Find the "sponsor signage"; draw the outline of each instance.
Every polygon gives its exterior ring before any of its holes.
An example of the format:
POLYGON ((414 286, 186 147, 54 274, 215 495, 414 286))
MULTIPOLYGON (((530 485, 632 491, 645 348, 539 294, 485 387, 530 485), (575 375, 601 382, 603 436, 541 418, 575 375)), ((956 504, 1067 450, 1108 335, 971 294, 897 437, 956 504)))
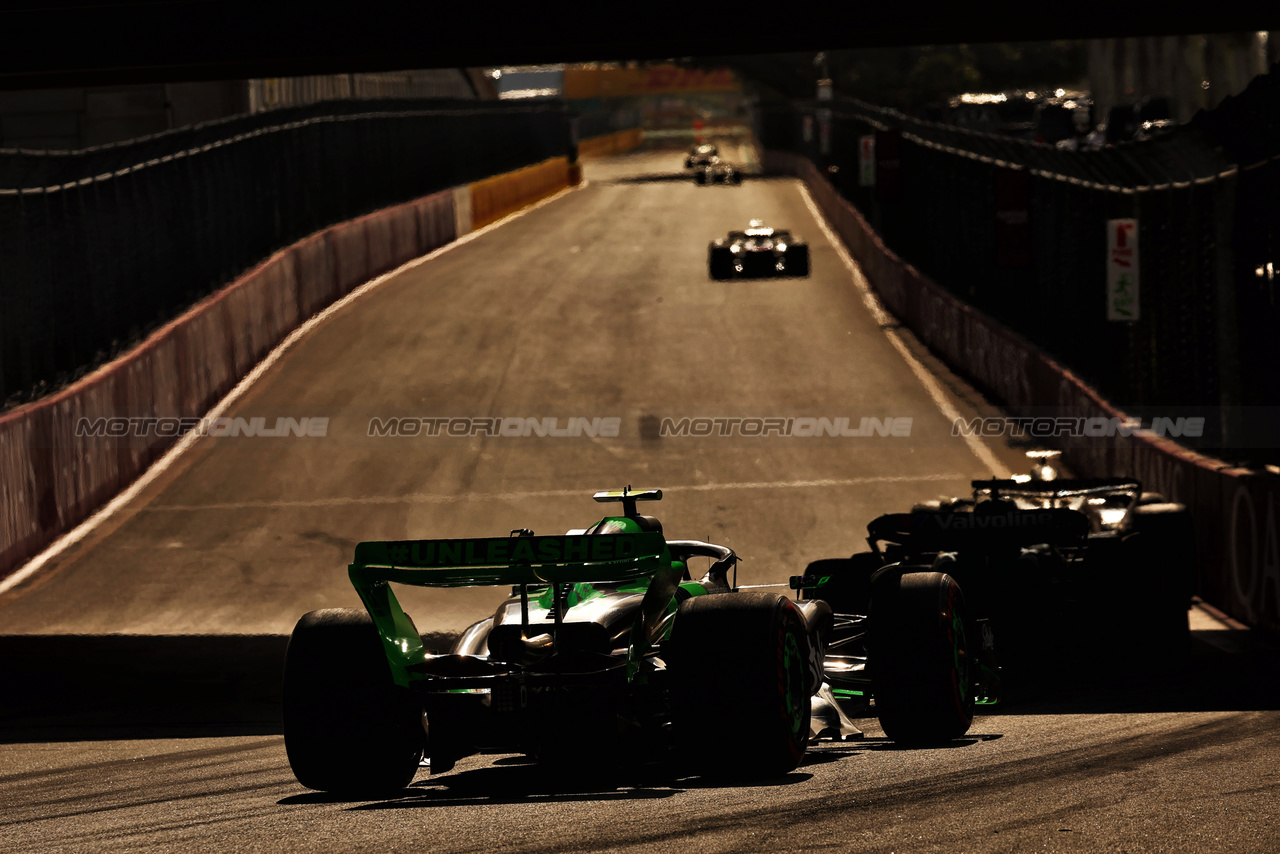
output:
POLYGON ((877 138, 873 135, 862 135, 859 141, 859 185, 866 187, 875 186, 876 180, 876 156, 875 147, 877 138))
POLYGON ((554 565, 566 563, 590 563, 636 559, 654 553, 648 549, 655 544, 652 535, 642 534, 547 536, 387 542, 361 545, 366 551, 356 557, 370 563, 422 569, 481 568, 521 565, 554 565))
POLYGON ((1136 321, 1140 318, 1138 222, 1135 218, 1108 220, 1107 225, 1107 317, 1109 321, 1136 321))
POLYGON ((898 192, 901 157, 901 131, 893 129, 875 131, 874 138, 875 182, 877 200, 888 201, 895 197, 898 192))
POLYGON ((1031 226, 1032 178, 1028 170, 997 167, 994 173, 996 266, 1001 269, 1021 268, 1031 265, 1034 242, 1031 226))

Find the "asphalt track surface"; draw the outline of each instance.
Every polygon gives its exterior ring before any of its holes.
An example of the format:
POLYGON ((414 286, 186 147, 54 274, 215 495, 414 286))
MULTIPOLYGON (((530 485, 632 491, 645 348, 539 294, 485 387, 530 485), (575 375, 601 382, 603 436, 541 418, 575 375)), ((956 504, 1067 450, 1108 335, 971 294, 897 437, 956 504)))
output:
MULTIPOLYGON (((665 489, 656 507, 669 536, 723 541, 744 556, 740 584, 782 583, 811 560, 861 551, 866 521, 919 500, 966 491, 969 478, 1025 468, 1018 448, 990 446, 985 462, 951 432, 951 421, 890 337, 898 335, 960 416, 995 412, 905 336, 875 319, 795 181, 750 178, 740 187, 699 187, 680 174, 679 152, 638 154, 587 164, 588 185, 389 278, 308 333, 233 404, 229 415, 330 419, 325 437, 201 439, 124 509, 13 590, 0 595, 0 851, 420 851, 1273 851, 1280 848, 1280 657, 1271 643, 1194 611, 1194 655, 1187 673, 1086 677, 1088 661, 1067 661, 946 749, 903 750, 884 739, 874 719, 861 720, 865 740, 813 746, 804 765, 786 778, 750 785, 656 774, 555 781, 517 757, 477 756, 436 777, 424 770, 400 798, 347 802, 302 789, 291 776, 279 731, 279 669, 286 637, 299 616, 312 608, 359 605, 344 571, 358 540, 502 535, 515 527, 556 534, 599 518, 589 493, 628 484, 665 489), (706 276, 706 242, 755 217, 792 229, 813 245, 810 278, 714 282, 706 276), (369 436, 371 418, 619 418, 617 437, 369 436), (685 418, 912 418, 909 437, 662 436, 661 420, 685 418)), ((401 597, 423 632, 454 632, 491 611, 498 592, 420 592, 401 597)))

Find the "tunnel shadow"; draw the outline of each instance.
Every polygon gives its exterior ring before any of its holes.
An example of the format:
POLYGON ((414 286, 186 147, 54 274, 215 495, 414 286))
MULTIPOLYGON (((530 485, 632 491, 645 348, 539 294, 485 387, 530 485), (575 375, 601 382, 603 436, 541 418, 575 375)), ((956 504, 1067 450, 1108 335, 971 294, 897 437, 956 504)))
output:
MULTIPOLYGON (((111 635, 0 635, 0 743, 238 735, 282 734, 282 684, 285 653, 289 639, 287 635, 111 635)), ((450 648, 457 634, 442 632, 423 635, 427 648, 450 648)))
MULTIPOLYGON (((693 789, 754 788, 794 785, 811 780, 812 774, 800 770, 775 777, 748 779, 715 776, 690 776, 668 766, 633 768, 556 770, 518 758, 513 765, 499 760, 483 767, 421 780, 395 796, 375 803, 362 802, 349 808, 354 811, 413 809, 452 806, 652 800, 664 799, 693 789)), ((301 795, 279 801, 283 803, 306 803, 345 802, 328 796, 301 795)))
MULTIPOLYGON (((612 179, 606 182, 613 184, 683 183, 698 186, 711 186, 734 187, 734 184, 726 183, 698 185, 692 172, 685 173, 655 173, 625 176, 612 179)), ((759 180, 763 177, 754 173, 743 171, 742 176, 742 183, 759 180)))
POLYGON ((1003 669, 1004 693, 1000 705, 979 708, 979 714, 1010 715, 1280 710, 1280 642, 1263 632, 1236 630, 1193 630, 1190 653, 1181 660, 1152 663, 1125 658, 1124 651, 1102 647, 1051 650, 1036 656, 1028 656, 1003 669))
MULTIPOLYGON (((518 756, 477 767, 418 780, 396 796, 373 803, 363 801, 348 808, 353 811, 426 808, 455 806, 653 800, 670 797, 684 791, 673 775, 662 769, 590 768, 570 770, 550 768, 518 756)), ((279 802, 297 803, 310 796, 304 795, 279 802)), ((344 802, 329 797, 326 802, 344 802)), ((320 796, 322 803, 328 797, 320 796)))
MULTIPOLYGON (((681 183, 698 186, 731 188, 738 185, 730 184, 717 184, 697 185, 692 172, 652 173, 626 176, 608 179, 602 183, 617 184, 681 183)), ((758 182, 795 181, 790 176, 745 170, 742 173, 742 183, 758 182)))
POLYGON ((0 743, 226 735, 275 734, 281 733, 281 681, 288 636, 266 635, 0 635, 0 743))
MULTIPOLYGON (((281 686, 287 635, 0 635, 0 743, 236 735, 281 735, 281 686)), ((1123 712, 1280 711, 1280 641, 1259 631, 1192 631, 1192 650, 1186 662, 1173 669, 1117 668, 1107 661, 1105 650, 1084 654, 1069 650, 1054 657, 1037 658, 1015 670, 1006 668, 1002 704, 977 708, 981 716, 1123 712)), ((427 637, 429 647, 448 648, 452 637, 427 637)), ((854 749, 878 749, 866 741, 843 744, 854 749)))

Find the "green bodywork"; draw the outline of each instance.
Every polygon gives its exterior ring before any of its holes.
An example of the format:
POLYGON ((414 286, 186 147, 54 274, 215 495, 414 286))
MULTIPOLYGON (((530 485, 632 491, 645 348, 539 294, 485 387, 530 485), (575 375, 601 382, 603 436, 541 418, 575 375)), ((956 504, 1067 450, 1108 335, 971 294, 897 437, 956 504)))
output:
POLYGON ((404 687, 429 677, 412 669, 430 658, 413 623, 401 607, 390 585, 394 583, 426 587, 512 586, 535 605, 548 610, 561 587, 569 607, 612 592, 645 594, 640 615, 633 633, 627 671, 631 681, 640 673, 639 662, 657 641, 668 634, 680 599, 707 592, 699 583, 681 581, 687 571, 684 561, 673 560, 662 533, 642 530, 635 518, 606 517, 593 529, 610 533, 554 536, 517 536, 502 538, 363 542, 357 546, 348 576, 372 618, 383 644, 395 683, 404 687))

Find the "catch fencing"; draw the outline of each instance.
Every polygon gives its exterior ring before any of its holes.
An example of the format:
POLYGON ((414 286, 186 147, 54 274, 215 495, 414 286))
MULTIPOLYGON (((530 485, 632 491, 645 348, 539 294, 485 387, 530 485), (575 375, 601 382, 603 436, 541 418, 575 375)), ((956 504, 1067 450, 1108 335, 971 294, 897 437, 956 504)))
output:
POLYGON ((564 103, 461 102, 390 100, 322 103, 224 120, 117 144, 72 152, 0 151, 0 399, 11 405, 40 396, 119 354, 176 315, 276 250, 328 226, 378 209, 559 157, 573 156, 572 126, 564 103))
POLYGON ((1280 107, 1275 73, 1259 78, 1245 93, 1184 127, 1151 139, 1098 150, 1067 151, 1001 135, 980 133, 918 119, 851 99, 770 106, 759 111, 757 133, 764 148, 800 156, 814 163, 844 199, 849 200, 895 254, 952 294, 1026 337, 1127 411, 1156 407, 1207 417, 1203 436, 1187 440, 1199 450, 1254 468, 1277 462, 1277 417, 1280 400, 1280 308, 1272 272, 1280 263, 1280 134, 1275 131, 1280 107), (1138 220, 1140 314, 1135 321, 1108 321, 1106 272, 1109 220, 1138 220))

